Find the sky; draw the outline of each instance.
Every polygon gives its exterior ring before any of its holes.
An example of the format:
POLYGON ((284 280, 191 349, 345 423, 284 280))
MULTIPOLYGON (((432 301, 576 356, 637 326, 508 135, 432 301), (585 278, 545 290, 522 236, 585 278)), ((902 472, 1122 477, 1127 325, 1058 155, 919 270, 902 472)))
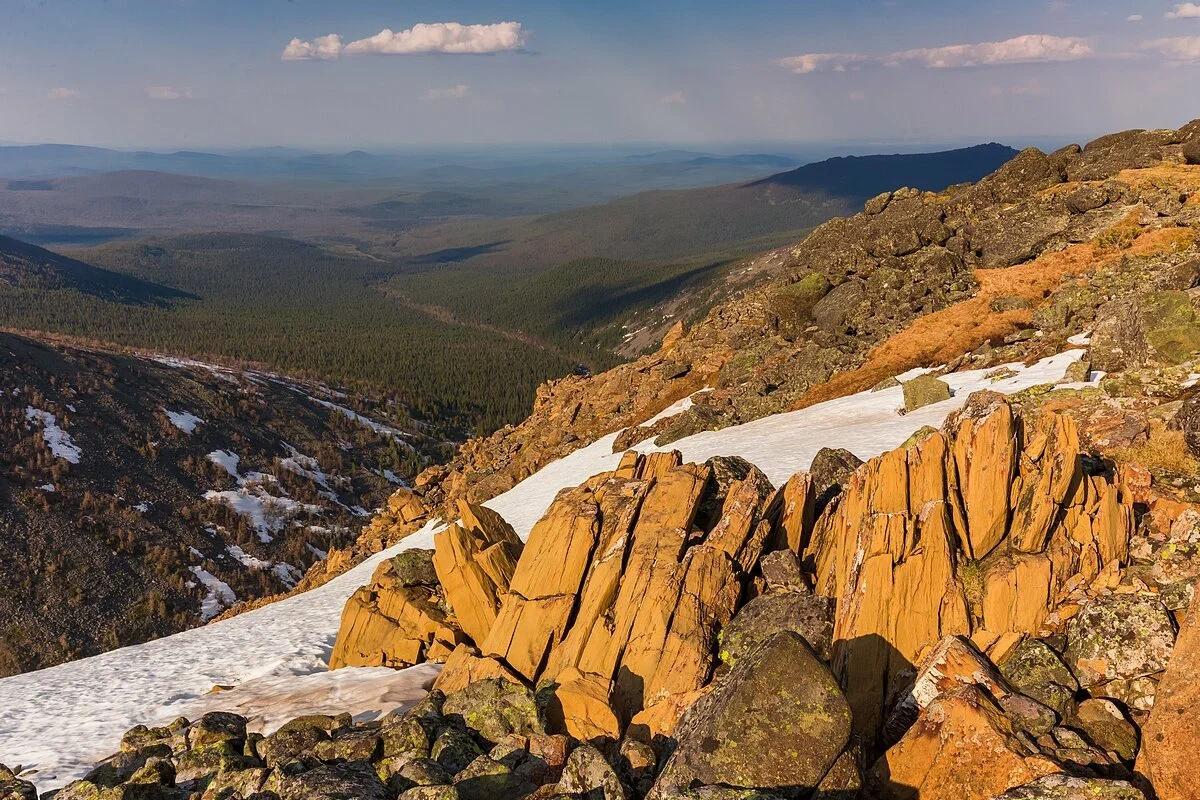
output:
POLYGON ((716 146, 729 143, 1033 141, 1078 139, 1124 128, 1176 127, 1200 115, 1200 3, 1153 0, 958 0, 735 0, 513 0, 509 2, 362 0, 0 0, 0 143, 52 142, 164 149, 235 148, 280 145, 326 150, 452 145, 665 142, 716 146))

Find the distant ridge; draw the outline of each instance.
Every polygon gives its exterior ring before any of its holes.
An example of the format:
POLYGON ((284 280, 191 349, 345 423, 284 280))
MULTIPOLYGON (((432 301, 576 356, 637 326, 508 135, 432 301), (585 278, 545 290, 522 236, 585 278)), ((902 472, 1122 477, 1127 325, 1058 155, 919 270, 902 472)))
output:
POLYGON ((1018 154, 1017 150, 1002 144, 992 142, 965 148, 930 153, 875 155, 836 157, 809 164, 747 184, 748 186, 783 185, 798 188, 818 189, 838 195, 868 197, 887 190, 905 186, 922 190, 937 191, 959 183, 975 182, 994 171, 1018 154))

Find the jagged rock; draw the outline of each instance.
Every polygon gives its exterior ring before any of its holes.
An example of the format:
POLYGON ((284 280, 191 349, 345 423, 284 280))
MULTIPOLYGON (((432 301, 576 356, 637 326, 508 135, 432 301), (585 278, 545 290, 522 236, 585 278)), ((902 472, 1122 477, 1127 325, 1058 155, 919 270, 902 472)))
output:
POLYGON ((897 705, 884 728, 885 739, 892 742, 897 741, 923 710, 936 700, 965 686, 980 686, 1000 704, 1011 694, 1011 690, 995 666, 967 639, 961 636, 947 636, 937 646, 923 663, 910 690, 897 705))
POLYGON ((815 788, 846 747, 850 732, 850 710, 834 677, 803 639, 794 632, 781 632, 737 662, 719 686, 689 709, 676 732, 677 744, 650 796, 661 799, 695 784, 791 791, 815 788))
POLYGON ((617 472, 597 475, 578 488, 561 493, 532 531, 495 622, 476 656, 454 654, 436 684, 463 686, 467 671, 555 687, 550 707, 566 731, 584 740, 618 736, 634 717, 653 707, 641 720, 646 736, 667 733, 684 706, 712 675, 717 632, 731 619, 743 586, 773 531, 771 486, 760 471, 737 459, 713 459, 708 466, 680 465, 677 452, 625 459, 617 472))
POLYGON ((931 404, 950 399, 952 395, 949 385, 945 381, 929 375, 922 375, 903 383, 903 393, 904 411, 910 412, 931 404))
POLYGON ((1166 668, 1175 641, 1175 630, 1168 612, 1157 598, 1129 594, 1102 596, 1088 602, 1068 624, 1066 660, 1084 688, 1095 687, 1110 681, 1135 679, 1155 674, 1166 668))
POLYGON ((882 800, 906 800, 918 796, 923 800, 986 800, 1010 789, 1059 771, 1059 765, 1045 756, 1030 753, 1019 741, 1013 726, 993 699, 980 687, 968 685, 937 698, 925 708, 914 725, 873 767, 867 782, 869 791, 882 800))
POLYGON ((389 795, 386 787, 369 764, 360 762, 323 764, 297 774, 292 774, 278 769, 272 772, 263 787, 265 792, 273 793, 282 800, 389 800, 389 795))
POLYGON ((817 521, 808 558, 815 565, 817 594, 836 598, 834 667, 847 689, 859 738, 869 751, 888 710, 915 674, 913 664, 946 635, 967 635, 983 649, 1036 632, 1055 608, 1061 588, 1069 581, 1090 583, 1106 565, 1118 566, 1126 556, 1133 525, 1132 500, 1117 482, 1084 471, 1074 422, 1067 416, 1046 412, 1029 425, 1014 416, 1009 401, 997 393, 978 392, 935 433, 915 445, 874 458, 855 473, 834 510, 817 521))
POLYGON ((0 800, 38 800, 38 795, 34 784, 19 778, 6 766, 0 763, 0 800))
POLYGON ((792 631, 800 635, 824 661, 831 656, 833 625, 833 610, 831 601, 826 598, 792 592, 781 592, 759 596, 744 606, 721 632, 719 653, 722 661, 730 668, 780 631, 792 631))
POLYGON ((1157 691, 1153 708, 1142 730, 1141 745, 1136 764, 1137 771, 1150 780, 1160 800, 1194 800, 1197 791, 1195 758, 1200 749, 1200 717, 1196 714, 1200 705, 1200 591, 1193 600, 1170 659, 1157 691))
POLYGON ((501 597, 507 589, 523 547, 512 528, 495 512, 488 508, 463 501, 459 503, 459 522, 449 526, 435 537, 434 567, 460 628, 477 644, 485 639, 496 617, 501 597))
POLYGON ((497 659, 480 657, 475 649, 467 645, 459 645, 450 655, 434 684, 434 688, 446 693, 457 692, 478 681, 496 678, 506 680, 520 685, 524 683, 523 677, 497 659))
POLYGON ((428 660, 443 661, 463 637, 443 607, 442 590, 433 574, 430 551, 410 550, 379 563, 368 586, 361 587, 347 600, 329 663, 331 669, 349 666, 408 666, 428 660))
POLYGON ((461 718, 464 724, 486 741, 495 744, 510 734, 527 735, 545 733, 544 725, 533 694, 526 687, 501 679, 491 678, 472 683, 460 691, 447 695, 441 712, 448 718, 461 718))
POLYGON ((996 796, 993 800, 1144 800, 1146 795, 1126 781, 1073 776, 1060 773, 1045 776, 996 796))
POLYGON ((570 795, 581 795, 589 800, 626 800, 627 794, 616 773, 598 749, 589 745, 582 745, 571 752, 563 769, 562 775, 558 783, 558 792, 570 795))

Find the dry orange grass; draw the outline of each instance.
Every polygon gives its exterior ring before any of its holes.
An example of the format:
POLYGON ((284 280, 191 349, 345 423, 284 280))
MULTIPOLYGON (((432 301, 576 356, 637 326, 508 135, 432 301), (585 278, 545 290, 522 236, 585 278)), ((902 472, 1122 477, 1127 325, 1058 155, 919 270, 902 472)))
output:
POLYGON ((885 379, 917 367, 943 364, 990 341, 995 341, 1028 325, 1035 307, 1041 304, 1065 279, 1084 276, 1124 255, 1143 256, 1191 245, 1195 233, 1185 228, 1165 228, 1142 233, 1120 252, 1110 254, 1091 243, 1073 245, 1061 251, 1046 254, 1028 263, 1001 269, 977 270, 975 274, 980 286, 978 293, 973 297, 917 319, 909 326, 876 346, 861 367, 837 375, 806 393, 795 405, 800 408, 865 390, 885 379), (1031 307, 997 312, 990 305, 996 298, 1014 296, 1027 300, 1031 307))

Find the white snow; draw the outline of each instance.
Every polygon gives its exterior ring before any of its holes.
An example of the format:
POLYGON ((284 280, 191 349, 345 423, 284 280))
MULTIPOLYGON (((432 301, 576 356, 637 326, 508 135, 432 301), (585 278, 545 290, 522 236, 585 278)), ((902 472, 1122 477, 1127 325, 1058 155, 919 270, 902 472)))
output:
POLYGON ((303 514, 315 515, 323 513, 320 505, 305 503, 286 497, 278 497, 267 493, 261 486, 256 484, 243 489, 219 491, 209 490, 205 492, 203 499, 225 503, 235 512, 246 518, 256 532, 261 542, 267 543, 273 540, 273 535, 283 529, 288 521, 303 514))
MULTIPOLYGON (((322 703, 322 692, 355 683, 356 698, 366 695, 365 707, 379 704, 375 675, 362 671, 325 672, 324 664, 335 638, 344 601, 369 578, 379 561, 408 548, 432 548, 433 534, 443 526, 435 520, 394 547, 380 553, 323 586, 239 616, 159 640, 0 681, 0 707, 6 711, 0 730, 0 762, 36 768, 39 787, 44 792, 81 775, 98 760, 115 751, 121 734, 135 724, 165 724, 187 707, 193 715, 206 708, 225 708, 246 697, 247 708, 261 708, 264 729, 322 703), (214 685, 242 686, 228 693, 207 694, 214 685)), ((950 399, 901 416, 901 387, 863 393, 714 432, 703 432, 671 444, 689 461, 701 461, 713 455, 741 455, 760 467, 776 485, 807 466, 822 446, 844 447, 865 459, 897 446, 922 425, 937 426, 977 388, 1013 393, 1037 385, 1055 383, 1083 352, 1075 349, 1028 366, 1012 364, 1015 376, 992 383, 982 370, 944 375, 956 394, 950 399)), ((621 455, 611 453, 614 433, 546 467, 486 504, 503 515, 523 538, 559 492, 617 464, 621 455)), ((400 695, 429 681, 430 666, 376 674, 400 695)), ((636 447, 645 453, 656 449, 650 440, 636 447)), ((336 711, 336 697, 327 698, 336 711)))
POLYGON ((1091 331, 1088 331, 1070 336, 1066 341, 1070 344, 1080 346, 1086 346, 1090 344, 1091 338, 1091 331))
POLYGON ((189 434, 193 433, 198 425, 204 423, 204 420, 189 412, 185 411, 174 411, 164 408, 163 410, 172 424, 178 429, 184 433, 189 434))
POLYGON ((269 570, 282 582, 289 588, 293 587, 303 577, 303 573, 297 568, 289 563, 265 561, 246 553, 239 545, 227 545, 226 550, 230 556, 248 568, 258 570, 269 570))
POLYGON ((148 502, 143 501, 133 506, 134 509, 143 514, 148 512, 152 504, 148 502))
POLYGON ((56 491, 56 486, 52 483, 47 483, 39 486, 38 488, 47 493, 52 493, 56 491))
MULTIPOLYGON (((282 467, 313 482, 327 490, 332 492, 329 482, 329 476, 321 470, 319 462, 315 458, 305 455, 290 445, 285 444, 291 455, 287 458, 281 459, 280 463, 282 467)), ((336 500, 336 494, 332 499, 336 500)))
POLYGON ((221 611, 237 602, 237 597, 229 586, 211 573, 199 566, 191 566, 190 570, 207 589, 207 593, 201 604, 201 618, 206 621, 218 615, 221 611))
POLYGON ((322 399, 309 396, 311 400, 321 405, 336 411, 348 418, 370 429, 376 433, 385 436, 389 436, 397 440, 402 445, 408 445, 402 439, 411 435, 394 427, 380 423, 348 408, 322 399))
POLYGON ((61 458, 73 464, 78 464, 83 451, 73 442, 72 437, 58 426, 56 416, 49 412, 28 405, 25 414, 27 420, 31 422, 35 421, 41 424, 43 440, 54 456, 61 458))
POLYGON ((217 450, 207 454, 207 459, 211 462, 221 467, 232 477, 241 482, 242 479, 239 472, 240 457, 231 451, 223 450, 217 450))
POLYGON ((262 560, 248 554, 239 545, 227 545, 226 550, 230 556, 248 568, 260 570, 264 570, 270 568, 272 562, 262 560))

